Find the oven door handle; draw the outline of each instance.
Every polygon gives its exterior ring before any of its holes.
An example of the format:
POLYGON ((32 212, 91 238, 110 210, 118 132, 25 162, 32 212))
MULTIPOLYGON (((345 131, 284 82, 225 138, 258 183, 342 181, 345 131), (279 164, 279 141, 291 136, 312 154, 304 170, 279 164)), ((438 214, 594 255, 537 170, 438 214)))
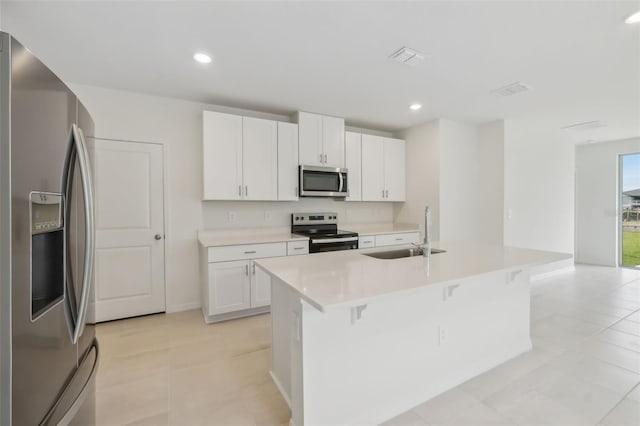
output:
POLYGON ((358 237, 348 237, 346 238, 338 238, 316 239, 312 239, 311 242, 313 244, 327 244, 332 243, 343 242, 358 241, 358 237))

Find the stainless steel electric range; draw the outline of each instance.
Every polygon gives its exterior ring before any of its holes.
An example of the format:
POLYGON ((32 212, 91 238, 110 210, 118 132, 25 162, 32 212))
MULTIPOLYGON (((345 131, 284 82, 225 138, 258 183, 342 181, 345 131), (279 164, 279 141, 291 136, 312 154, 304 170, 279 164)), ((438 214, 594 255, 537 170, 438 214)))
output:
POLYGON ((358 249, 358 234, 355 232, 339 230, 337 225, 338 221, 337 213, 293 213, 291 231, 292 233, 309 237, 309 252, 314 253, 341 250, 358 249))

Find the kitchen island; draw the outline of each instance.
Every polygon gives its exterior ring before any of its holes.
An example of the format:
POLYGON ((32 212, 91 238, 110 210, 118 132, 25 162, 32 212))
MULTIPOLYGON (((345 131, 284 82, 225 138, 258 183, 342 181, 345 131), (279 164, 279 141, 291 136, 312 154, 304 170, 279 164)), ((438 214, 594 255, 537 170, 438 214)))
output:
POLYGON ((424 259, 420 256, 395 259, 377 259, 364 254, 381 250, 342 251, 295 257, 256 260, 256 265, 271 276, 272 348, 272 377, 291 408, 293 425, 378 424, 530 349, 529 322, 530 309, 529 274, 532 267, 565 260, 571 257, 567 254, 467 243, 440 243, 432 246, 447 251, 424 259))

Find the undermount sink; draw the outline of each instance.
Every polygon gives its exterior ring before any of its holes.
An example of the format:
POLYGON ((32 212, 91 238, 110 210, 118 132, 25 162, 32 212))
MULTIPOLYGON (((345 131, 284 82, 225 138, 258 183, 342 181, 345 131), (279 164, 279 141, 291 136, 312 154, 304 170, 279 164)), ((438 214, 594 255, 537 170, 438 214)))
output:
MULTIPOLYGON (((386 251, 367 253, 363 253, 363 255, 380 259, 395 259, 408 257, 419 256, 423 255, 422 249, 414 248, 408 248, 406 249, 401 249, 386 251)), ((444 250, 437 249, 431 248, 431 254, 437 254, 447 252, 444 250)))

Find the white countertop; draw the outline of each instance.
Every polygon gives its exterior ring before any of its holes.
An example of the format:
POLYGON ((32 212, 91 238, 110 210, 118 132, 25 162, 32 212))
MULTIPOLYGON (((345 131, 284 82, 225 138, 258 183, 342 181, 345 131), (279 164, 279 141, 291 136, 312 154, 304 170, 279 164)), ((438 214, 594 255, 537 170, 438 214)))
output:
POLYGON ((338 226, 341 228, 349 231, 356 232, 361 236, 388 234, 407 232, 418 232, 419 228, 417 224, 401 223, 373 223, 371 224, 347 224, 338 226))
POLYGON ((394 250, 404 246, 387 247, 365 250, 338 251, 301 256, 263 259, 256 260, 257 265, 292 288, 306 301, 321 311, 344 305, 354 306, 385 295, 407 291, 425 286, 461 279, 490 272, 514 268, 520 268, 546 264, 571 258, 571 254, 532 250, 509 247, 493 246, 464 242, 433 242, 432 247, 443 249, 448 252, 433 255, 428 259, 420 256, 389 260, 373 258, 362 254, 368 252, 394 250))
POLYGON ((266 229, 246 228, 248 229, 226 230, 200 230, 198 233, 198 241, 204 247, 226 246, 231 245, 254 244, 278 242, 303 241, 309 239, 303 236, 291 234, 289 228, 278 228, 266 229))

